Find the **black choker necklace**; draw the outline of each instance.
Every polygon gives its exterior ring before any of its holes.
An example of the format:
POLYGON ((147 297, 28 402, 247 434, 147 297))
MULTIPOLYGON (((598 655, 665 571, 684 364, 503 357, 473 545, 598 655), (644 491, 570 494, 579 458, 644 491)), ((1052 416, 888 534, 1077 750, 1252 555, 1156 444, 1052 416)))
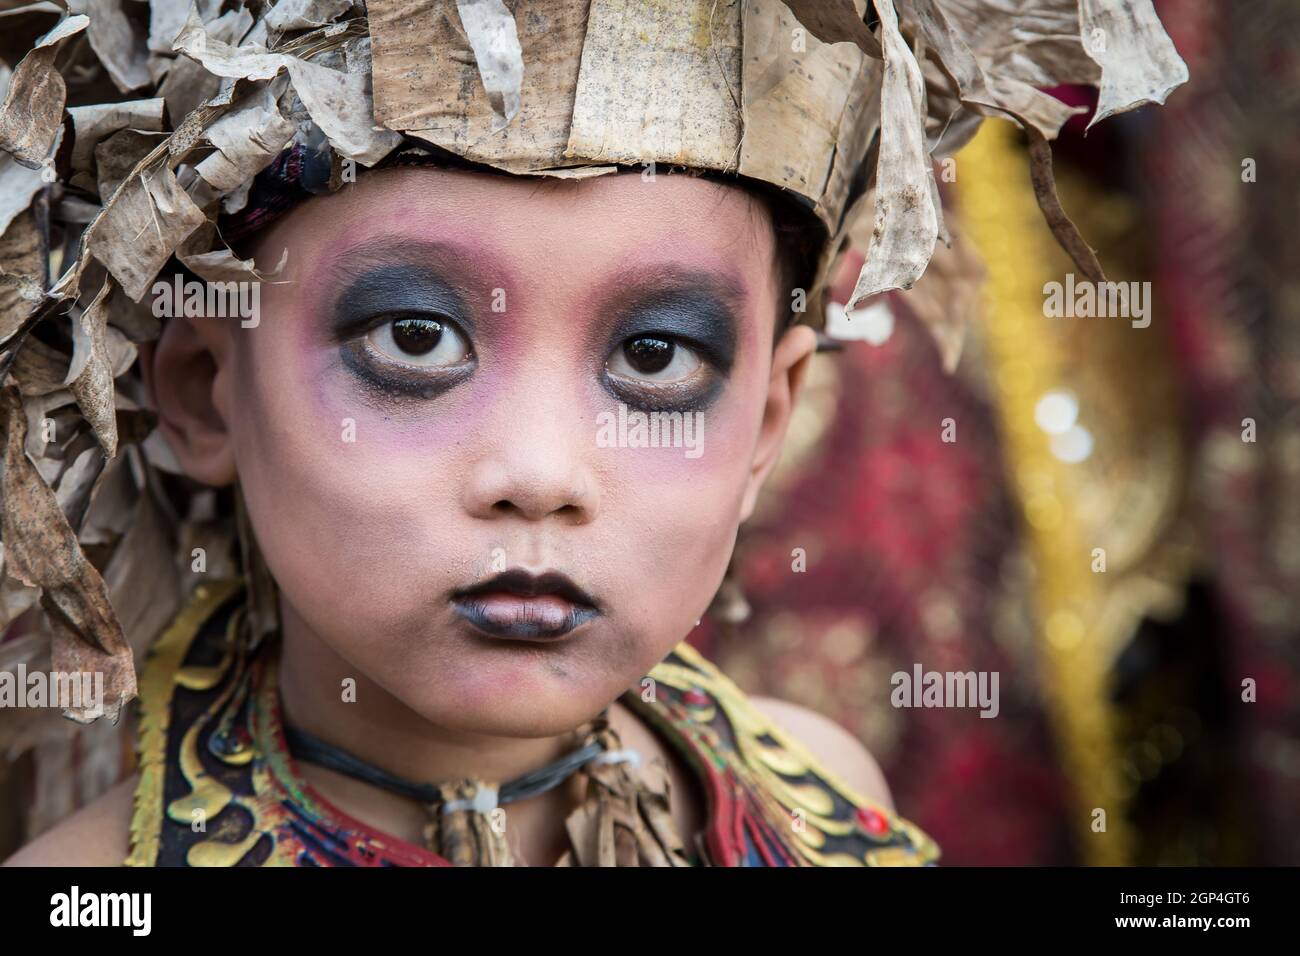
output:
MULTIPOLYGON (((315 764, 429 805, 438 803, 442 799, 439 787, 432 784, 411 782, 393 775, 301 730, 285 725, 283 729, 290 753, 297 760, 315 764)), ((607 752, 602 740, 605 735, 599 735, 598 739, 538 769, 524 774, 500 786, 494 803, 502 805, 531 797, 552 789, 565 781, 576 771, 595 759, 603 757, 602 762, 638 761, 638 754, 629 750, 607 752)), ((597 723, 597 730, 607 724, 607 719, 603 713, 597 723)))

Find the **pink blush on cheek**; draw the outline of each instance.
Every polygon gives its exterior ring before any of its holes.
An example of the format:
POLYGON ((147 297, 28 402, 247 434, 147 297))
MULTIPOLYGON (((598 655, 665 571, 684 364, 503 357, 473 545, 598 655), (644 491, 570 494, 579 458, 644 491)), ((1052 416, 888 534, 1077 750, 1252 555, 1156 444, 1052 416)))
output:
POLYGON ((644 469, 671 480, 684 482, 713 473, 732 470, 752 458, 759 422, 749 411, 749 403, 734 381, 727 384, 716 402, 703 409, 668 412, 643 411, 621 403, 601 408, 593 424, 598 452, 616 468, 625 459, 635 468, 644 469))
POLYGON ((359 456, 367 454, 361 449, 375 449, 400 458, 405 455, 427 457, 432 449, 450 449, 462 444, 465 435, 473 433, 480 425, 475 406, 468 393, 472 386, 467 384, 460 387, 460 396, 445 395, 433 400, 406 400, 406 406, 396 402, 391 410, 384 410, 361 397, 347 370, 338 363, 326 360, 313 363, 319 370, 312 386, 313 417, 326 429, 332 429, 344 446, 341 450, 346 454, 349 445, 356 449, 359 456))

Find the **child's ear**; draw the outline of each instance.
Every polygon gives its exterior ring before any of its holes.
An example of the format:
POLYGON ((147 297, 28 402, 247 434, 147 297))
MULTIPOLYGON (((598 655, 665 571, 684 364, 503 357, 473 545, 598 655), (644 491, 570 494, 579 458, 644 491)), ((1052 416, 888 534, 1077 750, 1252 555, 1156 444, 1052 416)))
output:
POLYGON ((752 515, 759 491, 778 459, 794 405, 801 393, 812 356, 816 350, 817 340, 815 331, 807 325, 795 325, 786 330, 774 351, 771 374, 756 449, 742 503, 740 519, 742 523, 752 515))
POLYGON ((232 339, 222 319, 173 317, 164 321, 162 334, 157 341, 141 347, 142 369, 147 392, 159 417, 160 431, 186 474, 200 482, 215 486, 231 485, 237 477, 232 439, 228 426, 230 419, 229 386, 232 339))

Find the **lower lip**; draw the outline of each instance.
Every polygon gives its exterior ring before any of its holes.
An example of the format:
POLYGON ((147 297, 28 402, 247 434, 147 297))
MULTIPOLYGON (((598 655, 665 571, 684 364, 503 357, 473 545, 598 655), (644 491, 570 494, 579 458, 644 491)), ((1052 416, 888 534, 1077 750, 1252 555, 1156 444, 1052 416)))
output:
POLYGON ((454 611, 479 630, 491 637, 539 642, 548 642, 564 637, 584 623, 598 616, 600 612, 591 606, 577 604, 554 594, 530 596, 502 593, 489 593, 456 598, 451 601, 454 611))

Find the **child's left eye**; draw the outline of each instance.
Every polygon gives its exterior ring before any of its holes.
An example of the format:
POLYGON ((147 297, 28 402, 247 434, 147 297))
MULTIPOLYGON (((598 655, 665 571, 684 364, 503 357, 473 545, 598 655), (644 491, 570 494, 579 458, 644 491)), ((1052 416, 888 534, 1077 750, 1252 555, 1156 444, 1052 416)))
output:
POLYGON ((665 384, 680 382, 690 378, 699 370, 703 363, 700 357, 691 349, 680 342, 658 336, 643 335, 626 340, 613 354, 607 362, 607 369, 613 375, 627 379, 665 384))
POLYGON ((427 317, 408 317, 395 318, 378 326, 367 334, 366 339, 375 350, 396 362, 424 367, 443 367, 459 365, 469 357, 469 347, 466 338, 450 320, 427 317))

